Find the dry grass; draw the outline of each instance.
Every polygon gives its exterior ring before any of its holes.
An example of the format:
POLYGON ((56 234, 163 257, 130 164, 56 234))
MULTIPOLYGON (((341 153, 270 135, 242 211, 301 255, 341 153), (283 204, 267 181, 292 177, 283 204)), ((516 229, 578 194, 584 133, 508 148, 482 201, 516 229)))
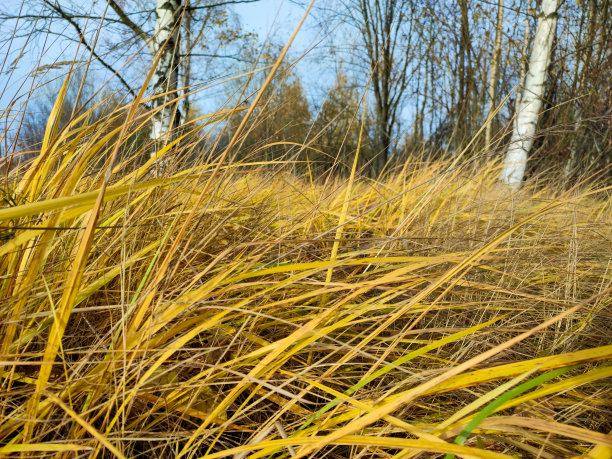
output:
MULTIPOLYGON (((128 142, 147 116, 127 109, 89 126, 78 122, 56 131, 53 112, 40 157, 3 177, 1 268, 0 452, 39 456, 212 457, 405 457, 456 454, 463 457, 611 457, 612 447, 611 365, 612 206, 608 190, 585 185, 562 194, 556 184, 529 185, 513 196, 495 187, 496 163, 476 162, 411 164, 376 181, 359 177, 319 181, 290 174, 283 163, 267 169, 217 156, 189 164, 195 144, 188 137, 160 154, 169 158, 162 170, 151 162, 138 166, 142 151, 128 142), (108 131, 114 117, 127 117, 124 133, 108 131)), ((213 122, 222 122, 227 113, 217 113, 213 122)))

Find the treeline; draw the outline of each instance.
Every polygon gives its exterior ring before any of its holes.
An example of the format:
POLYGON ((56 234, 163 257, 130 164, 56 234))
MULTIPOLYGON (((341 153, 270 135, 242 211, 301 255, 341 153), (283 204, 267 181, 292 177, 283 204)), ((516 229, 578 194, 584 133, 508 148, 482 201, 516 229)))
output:
MULTIPOLYGON (((416 156, 424 160, 453 155, 502 157, 509 143, 522 97, 533 90, 525 87, 536 32, 545 4, 536 0, 462 0, 452 1, 414 0, 339 0, 316 3, 309 16, 328 37, 294 68, 290 59, 283 65, 258 106, 232 156, 268 164, 291 160, 297 170, 315 175, 348 172, 360 144, 358 166, 364 174, 375 176, 416 156), (336 76, 321 79, 321 84, 331 84, 323 98, 307 97, 300 73, 323 70, 336 76)), ((65 39, 81 45, 94 66, 115 71, 118 95, 112 100, 130 100, 143 76, 131 66, 135 56, 158 63, 150 83, 152 117, 145 133, 155 150, 159 138, 174 139, 182 124, 196 117, 208 92, 199 92, 211 79, 212 69, 236 74, 244 72, 247 77, 232 80, 224 94, 238 106, 249 106, 265 74, 248 72, 274 62, 273 45, 265 45, 239 25, 239 9, 225 2, 194 1, 150 2, 148 11, 134 2, 110 2, 105 16, 94 9, 86 16, 72 0, 54 2, 39 2, 44 13, 35 18, 36 33, 41 34, 40 21, 47 21, 50 32, 60 23, 66 24, 61 34, 65 39), (100 21, 103 47, 98 51, 86 20, 100 21)), ((552 0, 555 32, 548 58, 547 76, 540 100, 542 106, 529 157, 527 176, 555 170, 569 180, 609 166, 612 162, 612 56, 610 0, 552 0)), ((245 112, 231 116, 229 124, 214 131, 220 138, 202 138, 202 142, 214 150, 224 147, 245 112)), ((30 109, 24 124, 29 144, 44 132, 30 109)), ((12 21, 35 22, 32 18, 4 13, 0 18, 4 27, 12 21)))
MULTIPOLYGON (((302 85, 294 72, 286 83, 278 85, 263 116, 255 122, 251 142, 265 143, 274 139, 292 139, 322 152, 312 152, 306 147, 300 160, 316 158, 317 170, 326 171, 335 163, 338 171, 347 170, 356 150, 361 117, 359 107, 364 88, 368 87, 370 104, 366 116, 360 154, 360 165, 373 175, 403 162, 408 157, 434 158, 455 155, 467 148, 466 157, 477 155, 501 156, 508 146, 522 95, 531 90, 524 87, 538 21, 542 17, 541 2, 521 0, 499 0, 492 2, 461 0, 454 2, 381 0, 375 1, 354 0, 335 3, 336 12, 345 21, 338 34, 353 30, 360 38, 354 50, 345 55, 334 82, 322 103, 308 108, 302 85)), ((528 175, 554 171, 570 179, 605 168, 612 163, 612 50, 609 0, 561 1, 556 6, 556 33, 553 38, 538 127, 530 154, 528 175)), ((298 147, 276 146, 267 150, 265 158, 269 160, 292 157, 298 147)), ((330 11, 327 5, 318 13, 323 23, 330 11)))

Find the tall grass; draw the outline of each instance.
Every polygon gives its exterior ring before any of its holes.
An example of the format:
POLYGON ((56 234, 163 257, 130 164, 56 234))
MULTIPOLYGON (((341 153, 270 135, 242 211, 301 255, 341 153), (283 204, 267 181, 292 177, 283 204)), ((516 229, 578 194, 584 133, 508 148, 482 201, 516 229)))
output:
POLYGON ((136 110, 137 102, 92 123, 85 112, 60 130, 57 122, 67 82, 50 116, 39 157, 8 171, 2 178, 0 312, 0 453, 29 456, 164 457, 401 457, 453 455, 464 457, 612 457, 611 357, 612 213, 609 190, 590 182, 565 192, 558 182, 530 183, 512 196, 496 187, 497 163, 482 160, 445 162, 407 162, 378 180, 361 177, 318 179, 289 173, 290 161, 263 169, 260 162, 232 161, 232 147, 221 155, 198 151, 200 134, 231 116, 233 111, 218 112, 181 128, 182 135, 143 164, 149 145, 133 142, 152 113, 136 110))

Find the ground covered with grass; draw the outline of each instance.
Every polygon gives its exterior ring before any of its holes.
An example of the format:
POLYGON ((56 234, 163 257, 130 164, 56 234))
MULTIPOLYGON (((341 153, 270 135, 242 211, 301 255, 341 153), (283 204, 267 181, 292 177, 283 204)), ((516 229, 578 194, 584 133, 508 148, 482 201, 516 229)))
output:
POLYGON ((610 457, 612 453, 612 333, 612 204, 609 190, 595 180, 567 189, 554 180, 530 182, 517 194, 497 187, 498 163, 464 160, 405 163, 375 181, 359 175, 315 177, 291 172, 294 163, 269 166, 232 161, 232 155, 205 155, 195 164, 176 159, 192 157, 194 145, 173 144, 159 153, 171 159, 136 163, 140 151, 116 153, 127 145, 126 134, 83 125, 81 120, 57 132, 51 121, 40 157, 5 174, 2 183, 0 277, 0 452, 29 456, 168 457, 434 457, 446 454, 467 457, 610 457))

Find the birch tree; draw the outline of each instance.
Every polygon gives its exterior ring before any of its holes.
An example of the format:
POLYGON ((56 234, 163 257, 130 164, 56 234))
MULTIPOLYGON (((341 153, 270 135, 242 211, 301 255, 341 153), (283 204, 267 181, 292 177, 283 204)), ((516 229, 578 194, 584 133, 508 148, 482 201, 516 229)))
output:
POLYGON ((530 57, 529 68, 524 87, 519 108, 516 114, 516 121, 500 177, 501 181, 513 189, 519 189, 525 174, 528 155, 532 146, 543 98, 548 67, 550 62, 551 52, 556 30, 557 14, 561 0, 542 0, 542 10, 539 17, 530 57))
MULTIPOLYGON (((151 139, 155 142, 160 140, 162 136, 167 134, 169 139, 171 131, 180 120, 180 113, 176 103, 179 77, 180 33, 180 17, 183 11, 181 0, 158 0, 155 11, 156 19, 154 33, 148 43, 149 50, 153 59, 158 59, 158 63, 151 78, 150 87, 153 98, 152 107, 155 111, 153 116, 151 132, 151 139)), ((155 157, 156 150, 150 154, 155 157)))

